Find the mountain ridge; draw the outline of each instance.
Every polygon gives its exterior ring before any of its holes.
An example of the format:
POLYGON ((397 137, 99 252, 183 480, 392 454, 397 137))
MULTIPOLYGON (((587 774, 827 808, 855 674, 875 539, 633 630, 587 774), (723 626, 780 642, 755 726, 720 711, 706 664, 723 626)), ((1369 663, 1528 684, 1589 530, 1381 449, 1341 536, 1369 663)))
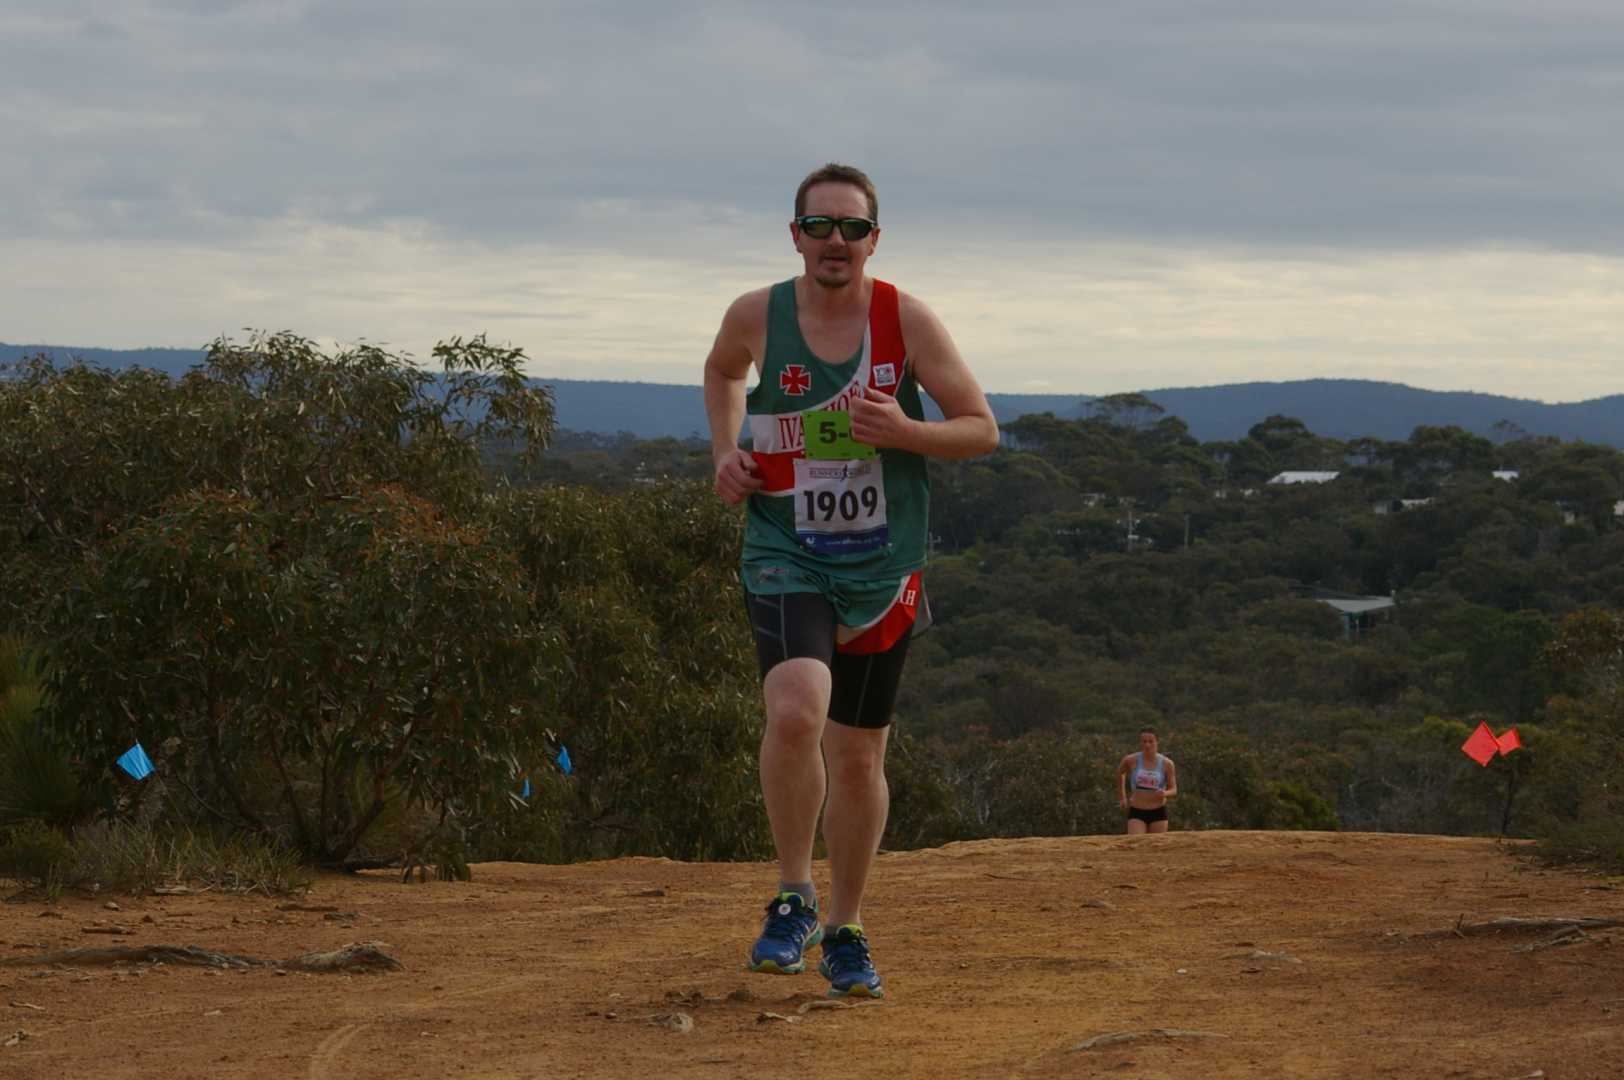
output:
MULTIPOLYGON (((1296 417, 1317 435, 1342 439, 1365 437, 1406 440, 1417 426, 1458 426, 1486 438, 1496 436, 1496 425, 1507 421, 1528 434, 1624 446, 1624 393, 1563 404, 1470 391, 1434 391, 1385 381, 1344 378, 1315 378, 1146 389, 1141 393, 1187 424, 1192 435, 1203 442, 1243 438, 1251 426, 1273 414, 1296 417)), ((535 380, 554 389, 560 427, 579 432, 628 433, 644 438, 704 436, 707 429, 701 386, 630 380, 582 380, 541 377, 535 380)), ((0 343, 0 362, 10 362, 43 352, 61 364, 76 359, 112 369, 142 365, 178 376, 204 359, 202 349, 141 348, 128 350, 0 343)), ((1083 394, 987 394, 999 423, 1008 423, 1024 415, 1049 412, 1066 419, 1079 419, 1094 396, 1083 394)))

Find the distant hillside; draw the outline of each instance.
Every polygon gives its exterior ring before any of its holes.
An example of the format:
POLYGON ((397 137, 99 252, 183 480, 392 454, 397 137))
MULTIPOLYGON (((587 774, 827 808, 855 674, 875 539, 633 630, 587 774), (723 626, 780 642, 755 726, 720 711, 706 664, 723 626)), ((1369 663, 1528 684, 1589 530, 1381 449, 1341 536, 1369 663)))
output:
MULTIPOLYGON (((1239 439, 1255 423, 1273 414, 1297 417, 1315 434, 1336 438, 1368 436, 1392 440, 1406 440, 1418 425, 1455 425, 1488 437, 1497 423, 1506 419, 1531 434, 1624 446, 1624 393, 1578 403, 1552 404, 1482 393, 1429 391, 1394 383, 1352 379, 1314 379, 1146 390, 1146 395, 1186 422, 1194 436, 1203 441, 1239 439)), ((643 438, 683 437, 707 431, 701 388, 696 385, 554 379, 540 378, 555 391, 560 426, 575 431, 611 434, 624 431, 643 438)), ((0 363, 45 351, 63 362, 73 356, 104 367, 147 366, 179 375, 203 359, 202 350, 166 349, 117 350, 0 344, 0 363)), ((1088 395, 993 394, 988 397, 1000 423, 1031 413, 1050 412, 1065 418, 1081 417, 1088 395)))
POLYGON ((141 366, 161 370, 174 375, 182 374, 203 360, 205 353, 199 349, 147 348, 126 350, 39 345, 15 345, 0 343, 0 364, 44 353, 51 355, 59 364, 78 358, 89 364, 111 368, 141 366))
POLYGON ((1172 414, 1182 418, 1202 441, 1239 438, 1257 421, 1274 414, 1297 417, 1318 435, 1344 439, 1368 435, 1392 440, 1407 439, 1418 425, 1456 425, 1484 436, 1492 436, 1494 424, 1506 419, 1531 434, 1624 446, 1624 393, 1577 403, 1554 404, 1482 393, 1430 391, 1393 383, 1351 379, 1315 379, 1273 383, 1265 382, 1153 390, 1145 393, 1172 414))

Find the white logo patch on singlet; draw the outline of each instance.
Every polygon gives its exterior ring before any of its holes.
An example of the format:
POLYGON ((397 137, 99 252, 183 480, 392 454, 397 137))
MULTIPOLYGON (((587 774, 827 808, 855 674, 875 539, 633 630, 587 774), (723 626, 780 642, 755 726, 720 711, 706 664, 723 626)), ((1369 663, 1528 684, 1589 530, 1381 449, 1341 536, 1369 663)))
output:
POLYGON ((873 366, 873 381, 876 386, 894 386, 897 380, 895 365, 891 363, 881 363, 873 366))

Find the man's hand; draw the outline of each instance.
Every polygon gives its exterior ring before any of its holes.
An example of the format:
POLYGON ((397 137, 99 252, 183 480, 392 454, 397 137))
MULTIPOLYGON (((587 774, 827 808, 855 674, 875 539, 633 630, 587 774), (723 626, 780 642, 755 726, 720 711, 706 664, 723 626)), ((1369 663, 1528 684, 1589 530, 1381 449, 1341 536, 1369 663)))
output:
POLYGON ((715 487, 718 494, 728 505, 737 505, 750 494, 761 489, 763 484, 751 454, 741 449, 734 449, 725 454, 718 462, 715 473, 715 487))
POLYGON ((905 448, 910 433, 916 422, 906 415, 897 401, 891 395, 874 393, 870 396, 855 398, 849 404, 852 437, 863 443, 878 447, 905 448))

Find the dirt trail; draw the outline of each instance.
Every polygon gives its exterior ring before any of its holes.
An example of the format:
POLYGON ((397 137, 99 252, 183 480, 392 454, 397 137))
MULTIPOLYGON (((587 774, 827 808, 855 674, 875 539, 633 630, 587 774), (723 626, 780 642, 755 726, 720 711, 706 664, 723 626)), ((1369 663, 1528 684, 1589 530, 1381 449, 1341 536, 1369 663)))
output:
POLYGON ((406 970, 377 976, 218 971, 176 966, 0 967, 0 1079, 145 1077, 445 1078, 612 1077, 1327 1077, 1614 1078, 1624 1072, 1624 929, 1591 930, 1543 948, 1551 933, 1456 936, 1450 928, 1501 916, 1624 917, 1624 886, 1520 862, 1490 840, 1359 834, 1206 832, 1153 838, 1097 837, 977 842, 880 857, 865 915, 888 998, 853 1008, 819 1008, 825 983, 815 974, 760 977, 741 968, 774 876, 769 866, 632 859, 570 866, 478 865, 473 883, 401 886, 392 874, 324 877, 299 901, 210 894, 107 898, 0 903, 0 960, 89 945, 188 945, 275 960, 361 941, 380 941, 406 970), (86 934, 97 925, 126 927, 128 936, 86 934))

